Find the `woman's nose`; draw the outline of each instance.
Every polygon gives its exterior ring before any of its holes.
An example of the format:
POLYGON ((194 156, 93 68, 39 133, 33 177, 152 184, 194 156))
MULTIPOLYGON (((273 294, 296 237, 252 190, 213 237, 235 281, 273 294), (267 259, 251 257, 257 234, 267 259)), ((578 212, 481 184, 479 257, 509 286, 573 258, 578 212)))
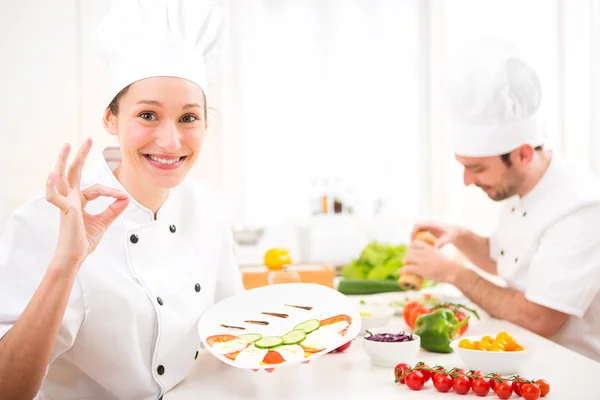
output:
POLYGON ((177 150, 181 147, 181 143, 180 134, 178 130, 173 125, 168 125, 163 128, 157 135, 156 142, 157 146, 170 152, 173 152, 177 150))

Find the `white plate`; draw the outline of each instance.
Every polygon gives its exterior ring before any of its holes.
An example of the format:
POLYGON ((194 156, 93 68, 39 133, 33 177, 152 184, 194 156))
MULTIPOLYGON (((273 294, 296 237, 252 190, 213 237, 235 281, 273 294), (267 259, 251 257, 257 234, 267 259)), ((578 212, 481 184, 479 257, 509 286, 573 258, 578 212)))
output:
POLYGON ((356 303, 336 290, 318 284, 300 283, 288 283, 256 288, 224 300, 205 312, 199 322, 198 329, 202 343, 209 352, 224 362, 235 367, 249 369, 271 368, 294 364, 313 359, 329 352, 355 338, 359 333, 361 326, 361 317, 356 303), (302 342, 294 345, 281 345, 270 350, 257 348, 253 343, 239 339, 240 334, 258 334, 264 337, 282 337, 298 325, 309 320, 316 320, 320 322, 318 329, 308 334, 302 342), (322 322, 335 316, 345 316, 338 321, 330 324, 322 322), (246 321, 261 321, 269 324, 264 326, 246 321), (279 317, 263 313, 272 313, 286 315, 279 317), (279 361, 275 364, 263 362, 268 360, 279 361), (292 306, 312 307, 309 310, 292 306), (229 327, 245 328, 243 330, 229 327))

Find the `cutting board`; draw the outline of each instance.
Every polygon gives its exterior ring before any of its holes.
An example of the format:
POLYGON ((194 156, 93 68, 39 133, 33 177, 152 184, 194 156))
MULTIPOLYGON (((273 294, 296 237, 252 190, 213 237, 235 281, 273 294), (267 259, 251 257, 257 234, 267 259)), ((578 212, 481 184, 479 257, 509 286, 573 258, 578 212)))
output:
MULTIPOLYGON (((311 283, 320 284, 334 289, 335 269, 331 266, 320 264, 299 264, 293 265, 288 269, 299 273, 302 283, 311 283)), ((266 266, 261 265, 259 266, 241 266, 240 269, 242 273, 244 285, 246 289, 251 289, 268 285, 268 274, 270 272, 266 266)))

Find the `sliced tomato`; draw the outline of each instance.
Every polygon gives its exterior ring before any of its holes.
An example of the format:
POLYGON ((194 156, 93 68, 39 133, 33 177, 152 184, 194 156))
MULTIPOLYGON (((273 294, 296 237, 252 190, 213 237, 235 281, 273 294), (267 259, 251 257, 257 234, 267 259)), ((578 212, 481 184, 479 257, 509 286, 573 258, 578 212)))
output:
POLYGON ((238 338, 237 336, 226 334, 222 334, 220 335, 215 335, 211 336, 206 339, 208 344, 211 348, 214 344, 214 343, 218 343, 227 342, 238 338))
POLYGON ((265 364, 273 365, 274 364, 280 364, 284 362, 285 362, 285 360, 281 355, 281 354, 276 351, 270 350, 272 351, 268 351, 264 358, 262 362, 265 364))
POLYGON ((351 317, 348 317, 350 316, 343 314, 339 314, 341 315, 334 316, 320 321, 320 326, 324 326, 344 321, 348 323, 350 325, 352 321, 351 317))

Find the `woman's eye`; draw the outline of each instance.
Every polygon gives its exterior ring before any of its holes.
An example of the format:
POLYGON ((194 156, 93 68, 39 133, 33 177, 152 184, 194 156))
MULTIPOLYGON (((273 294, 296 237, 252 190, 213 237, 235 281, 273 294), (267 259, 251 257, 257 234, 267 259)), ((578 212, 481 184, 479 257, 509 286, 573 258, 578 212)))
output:
POLYGON ((149 121, 154 121, 156 119, 155 115, 151 113, 148 113, 144 112, 146 113, 141 113, 140 116, 143 119, 149 121))
POLYGON ((181 118, 181 120, 182 122, 187 123, 195 122, 197 119, 197 117, 193 115, 186 115, 181 118))

